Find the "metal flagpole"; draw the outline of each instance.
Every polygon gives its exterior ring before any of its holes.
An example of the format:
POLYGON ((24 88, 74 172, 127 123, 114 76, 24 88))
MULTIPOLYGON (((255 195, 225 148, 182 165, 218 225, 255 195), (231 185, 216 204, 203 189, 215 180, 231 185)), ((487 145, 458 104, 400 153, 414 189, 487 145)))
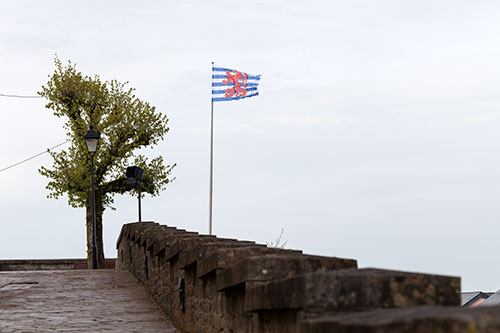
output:
MULTIPOLYGON (((210 142, 210 167, 209 188, 209 235, 212 235, 212 209, 213 203, 212 205, 213 187, 213 119, 214 115, 213 108, 213 100, 211 96, 211 121, 210 142)), ((214 62, 212 62, 212 67, 213 69, 214 62)))

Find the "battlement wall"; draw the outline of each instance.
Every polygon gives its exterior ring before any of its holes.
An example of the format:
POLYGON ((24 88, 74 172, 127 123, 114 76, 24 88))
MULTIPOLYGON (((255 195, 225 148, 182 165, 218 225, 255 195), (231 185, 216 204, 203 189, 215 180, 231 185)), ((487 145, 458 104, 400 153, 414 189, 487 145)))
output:
POLYGON ((460 308, 460 278, 454 277, 375 269, 358 269, 356 260, 343 258, 305 255, 300 251, 271 248, 249 241, 242 241, 199 234, 152 222, 124 224, 117 242, 119 267, 133 273, 153 299, 182 332, 423 332, 500 332, 500 310, 482 309, 469 310, 460 308))

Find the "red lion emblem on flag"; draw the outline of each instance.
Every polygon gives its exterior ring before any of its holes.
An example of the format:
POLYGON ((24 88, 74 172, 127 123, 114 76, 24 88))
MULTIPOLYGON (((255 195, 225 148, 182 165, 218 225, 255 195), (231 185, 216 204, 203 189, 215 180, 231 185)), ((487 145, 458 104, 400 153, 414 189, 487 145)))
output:
POLYGON ((247 93, 246 87, 247 87, 248 74, 243 73, 236 71, 226 71, 226 78, 221 82, 224 84, 234 84, 234 87, 228 88, 230 89, 225 90, 225 95, 227 98, 236 97, 244 97, 247 93))

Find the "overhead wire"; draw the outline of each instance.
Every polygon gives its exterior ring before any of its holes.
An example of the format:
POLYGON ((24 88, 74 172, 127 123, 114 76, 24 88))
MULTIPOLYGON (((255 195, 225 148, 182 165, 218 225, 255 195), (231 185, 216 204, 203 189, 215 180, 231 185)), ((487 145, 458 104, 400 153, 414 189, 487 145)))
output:
POLYGON ((69 139, 57 145, 47 149, 47 150, 32 156, 14 164, 9 166, 2 169, 0 169, 0 172, 2 172, 16 166, 26 162, 39 156, 49 152, 54 149, 60 146, 65 144, 70 141, 69 139))
POLYGON ((43 96, 27 95, 20 95, 8 94, 4 94, 0 93, 0 97, 4 97, 19 98, 43 98, 43 96))
MULTIPOLYGON (((14 164, 9 166, 2 169, 0 169, 0 172, 2 172, 26 162, 39 156, 49 152, 54 149, 70 141, 71 140, 67 140, 57 145, 47 149, 47 150, 32 156, 14 164)), ((0 93, 0 97, 21 98, 43 98, 43 96, 27 95, 7 94, 0 93)))

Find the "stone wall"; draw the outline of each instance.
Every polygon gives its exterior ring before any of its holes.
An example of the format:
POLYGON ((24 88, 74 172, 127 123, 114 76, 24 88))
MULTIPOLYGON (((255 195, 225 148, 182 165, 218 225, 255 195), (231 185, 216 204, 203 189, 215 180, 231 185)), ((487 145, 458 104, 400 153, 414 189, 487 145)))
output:
POLYGON ((32 259, 34 260, 26 259, 13 259, 11 260, 0 260, 0 271, 21 271, 44 270, 69 270, 74 269, 74 263, 80 261, 77 259, 32 259))
MULTIPOLYGON (((12 259, 8 260, 0 260, 0 271, 26 271, 49 270, 63 270, 84 269, 88 269, 87 260, 85 259, 12 259)), ((105 259, 105 269, 114 269, 115 265, 116 259, 105 259)))
POLYGON ((357 269, 357 261, 350 259, 304 255, 299 251, 270 248, 253 242, 219 238, 187 231, 151 222, 124 224, 117 242, 119 267, 132 272, 154 300, 182 332, 388 332, 500 332, 500 316, 494 316, 494 311, 477 309, 472 313, 460 308, 460 278, 454 277, 374 269, 357 269))

